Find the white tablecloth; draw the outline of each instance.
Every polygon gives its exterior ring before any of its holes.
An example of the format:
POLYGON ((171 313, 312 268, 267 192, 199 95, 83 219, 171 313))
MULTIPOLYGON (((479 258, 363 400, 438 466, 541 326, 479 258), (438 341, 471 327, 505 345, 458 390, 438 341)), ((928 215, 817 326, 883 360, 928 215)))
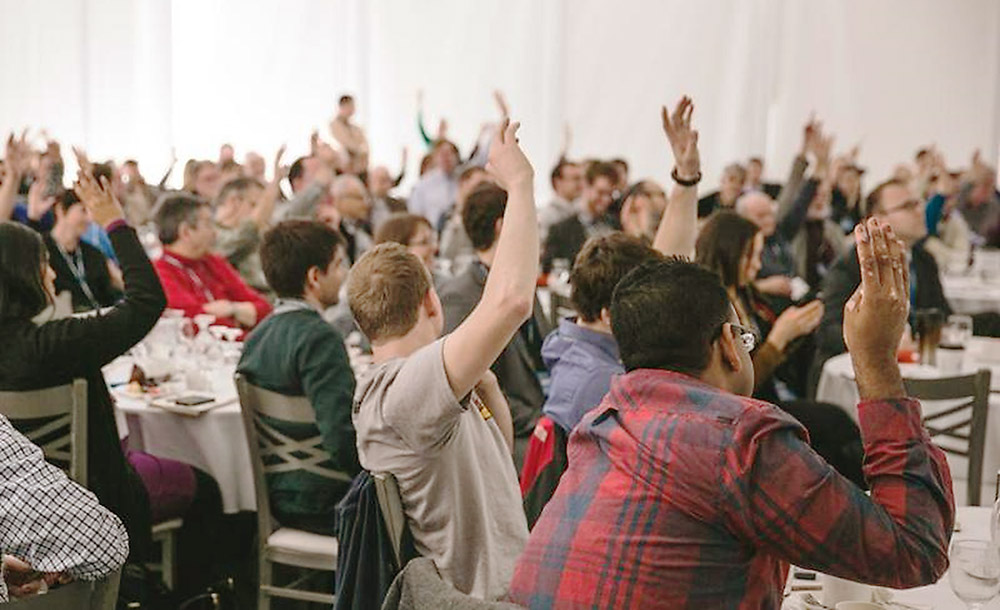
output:
MULTIPOLYGON (((205 471, 217 481, 221 494, 224 512, 256 511, 252 469, 238 402, 230 402, 237 395, 233 379, 234 367, 230 366, 206 371, 213 386, 213 393, 221 402, 229 402, 196 417, 180 415, 151 406, 144 399, 125 396, 122 392, 114 392, 118 411, 126 416, 130 447, 160 457, 180 461, 205 471)), ((105 379, 112 385, 126 380, 131 370, 131 359, 121 357, 105 369, 105 379)))
POLYGON ((971 314, 991 311, 1000 313, 1000 279, 986 279, 972 275, 957 275, 941 274, 942 286, 946 297, 954 312, 960 314, 971 314))
MULTIPOLYGON (((905 590, 891 590, 892 600, 934 610, 961 610, 967 607, 951 590, 947 573, 939 581, 932 585, 905 590)), ((989 523, 991 508, 985 507, 959 507, 957 513, 957 522, 960 526, 960 531, 954 533, 951 539, 971 539, 990 540, 989 523)), ((803 580, 794 578, 795 570, 790 573, 790 586, 794 588, 803 586, 819 588, 810 592, 818 599, 823 600, 822 584, 825 578, 821 575, 817 580, 803 580)), ((792 593, 792 597, 782 607, 787 609, 800 608, 795 599, 800 593, 792 593)), ((1000 599, 996 598, 984 606, 984 610, 1000 610, 1000 599)), ((858 601, 870 599, 871 587, 861 587, 858 601)))
MULTIPOLYGON (((963 372, 972 372, 980 368, 987 368, 992 370, 990 405, 990 412, 987 419, 987 432, 981 497, 985 500, 995 497, 995 474, 1000 468, 1000 393, 1000 348, 1000 339, 976 338, 971 340, 967 350, 963 372)), ((849 353, 845 353, 828 360, 824 366, 817 390, 817 400, 841 406, 857 421, 856 405, 859 398, 849 353)), ((967 461, 963 458, 949 454, 948 458, 954 480, 961 483, 955 489, 957 502, 964 503, 967 480, 967 461)), ((903 377, 914 378, 932 378, 944 376, 937 368, 916 364, 900 364, 903 377)), ((924 405, 925 413, 933 413, 935 405, 924 405)))

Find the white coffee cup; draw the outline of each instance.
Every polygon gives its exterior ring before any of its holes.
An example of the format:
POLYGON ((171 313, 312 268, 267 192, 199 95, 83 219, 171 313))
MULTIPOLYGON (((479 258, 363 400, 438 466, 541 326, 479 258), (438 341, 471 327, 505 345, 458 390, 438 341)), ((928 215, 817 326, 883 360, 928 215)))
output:
POLYGON ((871 586, 827 575, 820 575, 820 582, 822 585, 822 602, 828 606, 835 606, 842 602, 855 602, 859 600, 871 600, 871 586))
POLYGON ((938 370, 947 375, 955 375, 961 372, 964 362, 966 350, 960 347, 951 347, 942 344, 938 346, 936 355, 938 370))

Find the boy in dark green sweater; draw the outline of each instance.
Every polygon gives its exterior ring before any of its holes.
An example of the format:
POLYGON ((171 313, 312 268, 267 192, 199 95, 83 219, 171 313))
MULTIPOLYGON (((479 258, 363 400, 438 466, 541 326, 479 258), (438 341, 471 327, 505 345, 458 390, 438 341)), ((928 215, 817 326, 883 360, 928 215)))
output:
POLYGON ((344 476, 333 479, 302 470, 267 474, 272 513, 281 525, 325 535, 334 535, 336 523, 335 506, 349 488, 351 479, 360 471, 351 414, 355 380, 341 335, 323 319, 320 312, 337 303, 339 290, 346 274, 343 264, 345 253, 344 239, 336 231, 318 222, 294 220, 278 224, 265 235, 260 250, 263 271, 270 286, 279 297, 274 311, 247 337, 238 369, 252 384, 281 394, 307 397, 316 413, 316 425, 271 420, 267 422, 281 433, 298 440, 320 435, 329 459, 318 466, 340 472, 344 476))

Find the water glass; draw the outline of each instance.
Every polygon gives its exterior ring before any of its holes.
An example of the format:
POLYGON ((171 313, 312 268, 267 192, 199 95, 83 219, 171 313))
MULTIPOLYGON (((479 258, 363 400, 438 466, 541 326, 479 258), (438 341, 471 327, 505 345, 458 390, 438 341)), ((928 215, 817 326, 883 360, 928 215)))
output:
POLYGON ((1000 593, 1000 550, 990 542, 982 540, 955 540, 952 545, 950 555, 949 581, 952 589, 957 596, 965 602, 970 610, 978 610, 1000 593))

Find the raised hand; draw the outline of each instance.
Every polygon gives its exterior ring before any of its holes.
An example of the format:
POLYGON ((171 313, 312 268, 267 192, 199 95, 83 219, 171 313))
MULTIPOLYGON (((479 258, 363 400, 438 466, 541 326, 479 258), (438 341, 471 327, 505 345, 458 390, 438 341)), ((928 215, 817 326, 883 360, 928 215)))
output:
POLYGON ((800 152, 800 154, 804 156, 811 150, 814 145, 814 141, 818 133, 821 129, 820 123, 816 121, 814 111, 810 116, 807 122, 803 128, 803 137, 800 152))
POLYGON ((118 199, 113 195, 112 190, 106 178, 102 176, 99 184, 90 172, 79 170, 77 180, 74 186, 74 191, 88 210, 92 219, 103 227, 107 227, 112 223, 125 217, 118 199))
POLYGON ((905 327, 909 311, 909 271, 903 244, 895 236, 890 226, 871 218, 855 227, 855 237, 861 273, 861 284, 845 305, 843 331, 844 339, 852 358, 862 398, 885 398, 904 395, 896 360, 896 352, 905 327))
POLYGON ((516 136, 520 123, 505 119, 500 125, 493 137, 490 148, 487 169, 497 180, 499 184, 509 192, 515 188, 532 187, 534 172, 533 168, 521 149, 516 136))
POLYGON ((824 310, 823 301, 815 300, 803 306, 792 306, 788 308, 777 318, 766 340, 783 350, 788 343, 815 330, 821 321, 824 310))
POLYGON ((275 182, 279 182, 288 174, 288 167, 281 164, 282 158, 286 150, 286 144, 283 143, 276 152, 273 163, 273 173, 275 182))
POLYGON ((494 99, 496 103, 501 115, 501 119, 506 119, 510 117, 509 107, 505 98, 504 94, 499 89, 494 91, 494 99))
POLYGON ((37 221, 41 219, 56 203, 56 197, 52 195, 46 195, 47 186, 45 182, 41 180, 34 180, 29 188, 27 200, 27 215, 30 220, 37 221))
POLYGON ((72 146, 72 151, 76 159, 79 168, 89 172, 93 166, 86 153, 81 147, 72 146))
POLYGON ((698 132, 692 128, 691 124, 694 106, 692 99, 685 95, 676 105, 673 113, 668 114, 666 106, 661 107, 661 117, 663 129, 671 146, 676 164, 678 176, 685 180, 697 179, 700 173, 700 157, 697 145, 698 139, 698 132))

